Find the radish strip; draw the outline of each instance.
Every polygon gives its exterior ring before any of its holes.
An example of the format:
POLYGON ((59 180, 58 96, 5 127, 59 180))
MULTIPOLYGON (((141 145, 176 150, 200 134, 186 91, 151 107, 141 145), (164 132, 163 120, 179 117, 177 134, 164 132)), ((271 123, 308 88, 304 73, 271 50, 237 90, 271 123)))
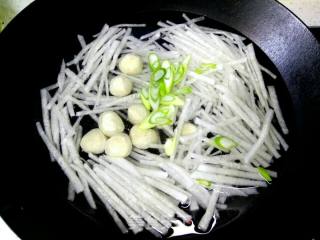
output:
POLYGON ((262 145, 266 138, 269 132, 270 127, 273 116, 273 111, 271 110, 269 110, 266 115, 263 124, 262 128, 261 133, 257 141, 252 147, 249 152, 248 152, 244 158, 244 162, 247 163, 249 163, 262 145))
POLYGON ((281 128, 283 133, 286 134, 290 133, 289 132, 289 131, 284 120, 279 104, 277 95, 274 87, 273 86, 269 86, 268 89, 270 97, 271 106, 272 106, 275 112, 276 117, 281 128))
POLYGON ((214 210, 215 212, 216 205, 219 195, 220 188, 218 186, 216 189, 215 187, 213 191, 211 194, 207 209, 206 210, 205 214, 202 217, 197 227, 203 231, 205 231, 207 230, 212 219, 214 215, 214 210))
POLYGON ((63 158, 59 152, 56 148, 48 138, 44 132, 39 122, 37 122, 36 125, 38 132, 43 141, 52 155, 56 160, 59 165, 69 179, 73 184, 75 191, 78 193, 82 192, 84 189, 82 184, 80 180, 73 170, 70 167, 67 163, 63 158))

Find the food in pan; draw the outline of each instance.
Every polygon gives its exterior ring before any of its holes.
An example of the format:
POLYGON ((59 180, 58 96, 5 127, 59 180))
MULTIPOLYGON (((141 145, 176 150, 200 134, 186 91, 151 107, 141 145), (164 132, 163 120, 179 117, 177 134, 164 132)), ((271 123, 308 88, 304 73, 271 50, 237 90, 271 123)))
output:
POLYGON ((214 218, 219 221, 220 212, 228 209, 228 198, 236 196, 244 197, 259 193, 259 189, 268 186, 278 174, 269 167, 289 148, 283 136, 289 132, 281 112, 275 88, 265 83, 263 74, 273 78, 277 77, 257 61, 253 45, 237 34, 197 25, 204 17, 190 19, 184 15, 186 22, 178 24, 168 21, 158 23, 159 28, 138 38, 132 34, 132 28, 143 28, 144 24, 105 25, 101 31, 88 42, 79 35, 81 50, 72 61, 62 63, 57 83, 41 89, 41 98, 43 118, 43 126, 37 121, 37 130, 49 150, 51 159, 59 164, 69 180, 69 200, 73 200, 76 194, 83 193, 89 205, 95 209, 97 200, 103 204, 123 233, 139 233, 145 229, 156 235, 166 235, 176 219, 188 224, 195 223, 199 231, 207 232, 214 218), (204 211, 200 219, 193 219, 193 212, 204 211))

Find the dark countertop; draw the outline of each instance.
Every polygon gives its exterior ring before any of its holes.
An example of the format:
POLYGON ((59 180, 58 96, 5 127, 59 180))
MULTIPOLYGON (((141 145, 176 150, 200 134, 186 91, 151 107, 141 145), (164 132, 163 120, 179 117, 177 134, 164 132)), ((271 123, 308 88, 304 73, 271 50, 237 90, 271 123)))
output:
POLYGON ((311 32, 312 32, 319 42, 320 42, 320 27, 316 27, 318 28, 309 28, 311 32))

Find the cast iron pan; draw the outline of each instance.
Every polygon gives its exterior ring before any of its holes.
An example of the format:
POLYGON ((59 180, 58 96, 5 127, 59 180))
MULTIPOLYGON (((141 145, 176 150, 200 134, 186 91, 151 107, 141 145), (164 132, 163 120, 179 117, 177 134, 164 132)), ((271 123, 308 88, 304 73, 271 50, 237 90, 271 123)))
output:
MULTIPOLYGON (((315 194, 317 187, 317 172, 319 127, 320 59, 320 45, 308 30, 290 11, 274 1, 268 0, 241 1, 237 0, 160 1, 137 1, 126 3, 119 1, 108 3, 104 1, 36 1, 19 15, 0 36, 0 56, 2 109, 2 137, 0 214, 18 235, 23 239, 151 239, 150 235, 122 236, 104 210, 96 212, 87 208, 80 195, 73 205, 66 200, 66 180, 58 167, 50 162, 47 151, 37 135, 34 124, 41 117, 39 89, 55 81, 62 58, 70 59, 79 49, 76 39, 78 33, 89 36, 99 31, 104 23, 144 22, 150 24, 150 30, 158 20, 170 19, 177 22, 182 21, 180 13, 208 16, 205 25, 241 33, 254 43, 260 62, 276 72, 279 77, 276 81, 270 82, 276 86, 284 113, 291 132, 287 139, 291 149, 275 164, 280 176, 271 186, 258 197, 242 206, 243 214, 228 216, 228 221, 222 222, 211 234, 199 237, 189 235, 188 239, 271 239, 283 237, 287 239, 310 239, 316 237, 319 230, 316 226, 317 198, 315 194)), ((138 30, 137 35, 143 33, 138 30)))

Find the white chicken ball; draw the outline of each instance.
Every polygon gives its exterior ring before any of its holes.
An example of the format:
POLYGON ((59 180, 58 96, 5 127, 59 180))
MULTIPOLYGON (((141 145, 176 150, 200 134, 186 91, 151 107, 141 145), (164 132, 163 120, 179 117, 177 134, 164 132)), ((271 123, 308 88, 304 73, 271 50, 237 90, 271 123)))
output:
POLYGON ((118 66, 121 72, 130 75, 137 75, 141 73, 143 68, 143 64, 142 59, 138 56, 134 54, 127 54, 121 58, 119 62, 118 66))
POLYGON ((137 125, 136 125, 132 127, 130 131, 130 135, 132 143, 134 146, 140 149, 145 149, 149 148, 150 144, 158 144, 160 141, 159 132, 153 129, 142 129, 137 125))
POLYGON ((133 88, 133 85, 131 80, 124 76, 119 75, 110 80, 110 92, 113 96, 122 97, 126 96, 130 94, 133 88))
POLYGON ((80 144, 82 150, 87 153, 100 154, 104 152, 107 139, 106 137, 99 128, 96 128, 91 130, 82 137, 80 144))
POLYGON ((197 132, 197 126, 193 124, 188 122, 188 123, 183 124, 183 126, 181 132, 181 136, 186 136, 191 135, 197 132))
POLYGON ((115 135, 110 138, 106 141, 105 150, 105 152, 108 156, 113 157, 126 157, 130 155, 132 148, 132 144, 130 138, 127 134, 121 133, 122 134, 115 135))
POLYGON ((147 110, 143 104, 133 104, 135 105, 131 105, 128 109, 128 118, 130 122, 134 125, 139 124, 149 115, 149 111, 147 110))
POLYGON ((105 135, 109 137, 113 136, 122 132, 123 132, 124 128, 124 124, 122 120, 117 113, 116 113, 112 111, 108 111, 103 113, 99 116, 99 120, 98 122, 99 128, 103 133, 105 135))

